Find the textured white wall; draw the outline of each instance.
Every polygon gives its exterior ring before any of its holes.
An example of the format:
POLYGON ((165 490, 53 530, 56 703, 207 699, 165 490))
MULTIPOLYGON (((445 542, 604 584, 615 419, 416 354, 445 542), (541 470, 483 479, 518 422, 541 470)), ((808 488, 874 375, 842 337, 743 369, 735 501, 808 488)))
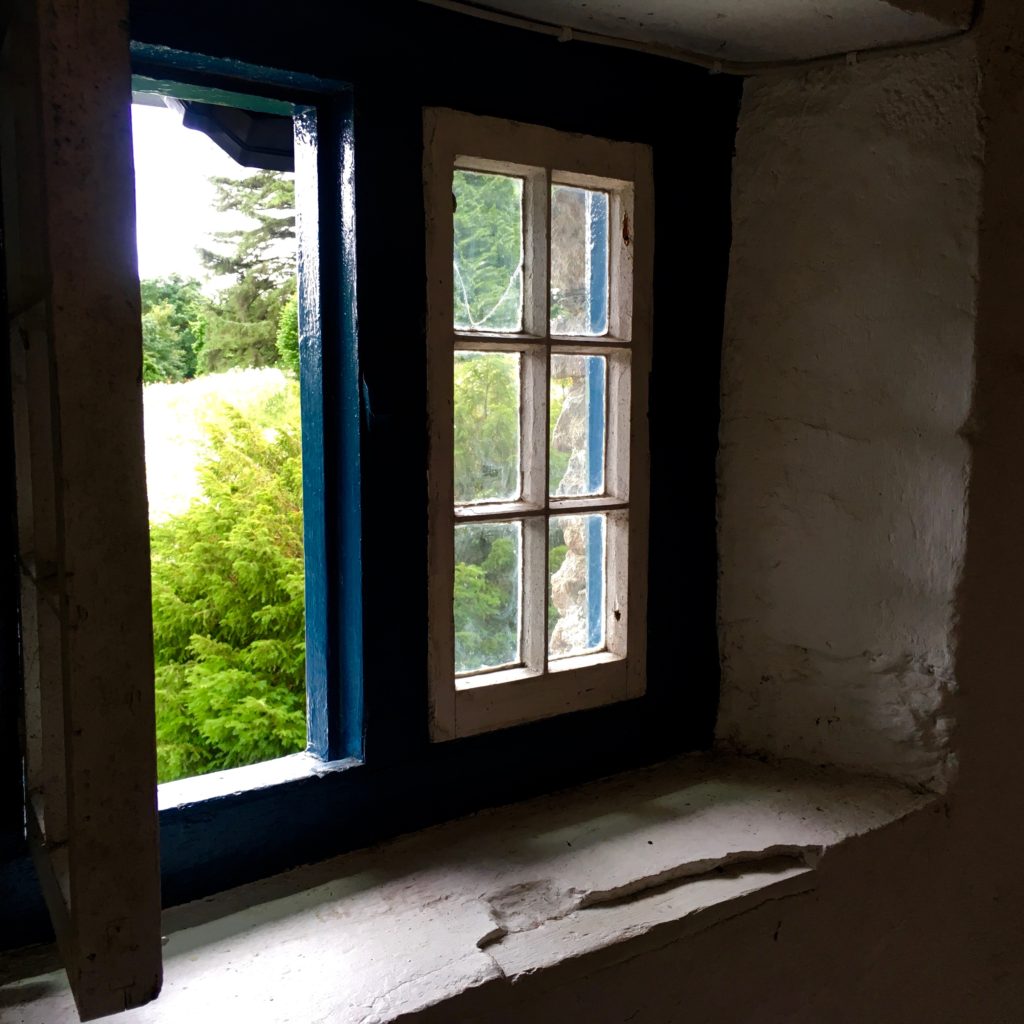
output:
POLYGON ((720 644, 724 674, 718 738, 736 748, 850 766, 941 787, 949 773, 950 696, 953 691, 953 603, 964 554, 968 450, 963 435, 972 393, 981 143, 977 123, 977 71, 971 49, 959 48, 746 83, 735 160, 734 228, 723 364, 720 472, 720 644))

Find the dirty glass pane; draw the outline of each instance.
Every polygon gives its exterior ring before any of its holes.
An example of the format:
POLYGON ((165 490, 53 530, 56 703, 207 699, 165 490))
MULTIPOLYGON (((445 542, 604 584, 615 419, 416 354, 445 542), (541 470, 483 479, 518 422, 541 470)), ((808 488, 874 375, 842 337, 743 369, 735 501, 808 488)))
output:
POLYGON ((549 521, 548 656, 552 659, 572 656, 602 649, 605 643, 604 631, 605 515, 591 515, 553 516, 549 521))
POLYGON ((519 332, 523 327, 523 180, 512 176, 455 170, 453 180, 454 229, 454 325, 456 329, 493 332, 519 332))
POLYGON ((552 354, 551 361, 549 412, 550 421, 549 470, 549 493, 552 497, 594 495, 604 493, 606 361, 605 357, 552 354))
POLYGON ((520 355, 516 353, 460 352, 454 354, 454 494, 456 504, 501 500, 514 500, 519 497, 521 488, 520 455, 520 355))
POLYGON ((597 336, 608 332, 609 198, 605 192, 554 184, 551 194, 550 332, 558 335, 597 336))
POLYGON ((520 646, 522 547, 522 524, 518 521, 509 522, 460 525, 455 527, 454 611, 455 635, 455 672, 464 673, 520 663, 520 646))

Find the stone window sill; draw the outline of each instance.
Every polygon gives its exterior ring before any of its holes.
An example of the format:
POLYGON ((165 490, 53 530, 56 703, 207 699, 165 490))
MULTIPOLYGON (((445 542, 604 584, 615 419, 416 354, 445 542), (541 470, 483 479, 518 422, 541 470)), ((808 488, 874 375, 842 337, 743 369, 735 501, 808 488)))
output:
MULTIPOLYGON (((165 913, 165 984, 159 1000, 120 1018, 127 1024, 236 1019, 262 1024, 288 1021, 381 1024, 434 1007, 459 1020, 461 1000, 472 993, 474 1005, 491 990, 499 1001, 505 986, 523 977, 599 952, 602 963, 627 958, 764 902, 813 889, 819 857, 846 839, 880 828, 922 807, 933 799, 883 780, 834 774, 794 765, 777 768, 750 761, 699 756, 684 758, 515 806, 496 809, 218 895, 165 913)), ((78 1020, 63 974, 37 952, 0 959, 0 1007, 12 1008, 18 1024, 69 1024, 78 1020)))

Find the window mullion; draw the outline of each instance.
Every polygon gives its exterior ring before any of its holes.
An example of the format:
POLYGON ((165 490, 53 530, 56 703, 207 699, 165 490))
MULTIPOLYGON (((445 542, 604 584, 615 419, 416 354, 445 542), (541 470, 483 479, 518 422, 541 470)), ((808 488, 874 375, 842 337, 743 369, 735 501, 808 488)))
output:
POLYGON ((545 338, 548 332, 547 300, 548 292, 548 231, 549 209, 549 172, 539 168, 524 176, 523 201, 523 257, 524 263, 523 324, 525 333, 534 337, 545 338))
POLYGON ((546 617, 545 586, 547 559, 547 518, 538 516, 523 521, 523 576, 521 592, 523 604, 522 617, 522 642, 521 655, 526 669, 531 672, 542 672, 546 670, 546 617))
MULTIPOLYGON (((546 509, 548 504, 548 385, 550 361, 548 345, 524 353, 522 384, 522 443, 524 474, 524 498, 546 509)), ((522 638, 522 656, 528 671, 544 672, 547 667, 547 518, 544 514, 523 523, 522 638)), ((525 250, 528 310, 525 317, 527 329, 536 336, 547 337, 549 222, 549 172, 541 170, 527 180, 525 219, 526 246, 525 250)))
MULTIPOLYGON (((534 349, 523 354, 521 380, 521 444, 524 500, 540 508, 547 508, 547 430, 548 404, 546 390, 548 355, 546 349, 534 349)), ((540 515, 523 520, 522 575, 521 587, 522 611, 522 659, 529 672, 545 671, 546 621, 544 582, 547 568, 546 539, 546 516, 540 515)))

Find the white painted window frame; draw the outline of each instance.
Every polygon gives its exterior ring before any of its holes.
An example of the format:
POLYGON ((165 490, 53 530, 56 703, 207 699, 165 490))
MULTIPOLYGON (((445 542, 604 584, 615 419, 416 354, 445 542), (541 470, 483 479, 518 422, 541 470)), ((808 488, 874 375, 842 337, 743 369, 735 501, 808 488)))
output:
POLYGON ((642 696, 645 684, 649 496, 648 387, 650 368, 653 258, 653 180, 650 148, 641 144, 613 141, 441 108, 424 110, 424 176, 427 259, 427 347, 429 427, 428 518, 429 737, 444 741, 642 696), (513 334, 455 330, 453 326, 453 242, 452 181, 455 168, 513 174, 522 178, 524 223, 523 332, 513 334), (521 354, 522 371, 522 492, 519 501, 455 507, 453 475, 454 433, 453 354, 458 351, 497 351, 521 354), (522 520, 522 666, 456 677, 454 670, 454 527, 460 522, 522 520), (609 193, 609 331, 602 337, 563 337, 550 335, 548 285, 551 184, 566 184, 603 190, 609 193), (597 653, 547 661, 547 525, 550 514, 606 512, 605 649, 597 653), (597 497, 548 498, 548 373, 552 354, 600 355, 607 358, 607 401, 605 494, 597 497), (531 580, 544 582, 541 599, 527 597, 531 580))

